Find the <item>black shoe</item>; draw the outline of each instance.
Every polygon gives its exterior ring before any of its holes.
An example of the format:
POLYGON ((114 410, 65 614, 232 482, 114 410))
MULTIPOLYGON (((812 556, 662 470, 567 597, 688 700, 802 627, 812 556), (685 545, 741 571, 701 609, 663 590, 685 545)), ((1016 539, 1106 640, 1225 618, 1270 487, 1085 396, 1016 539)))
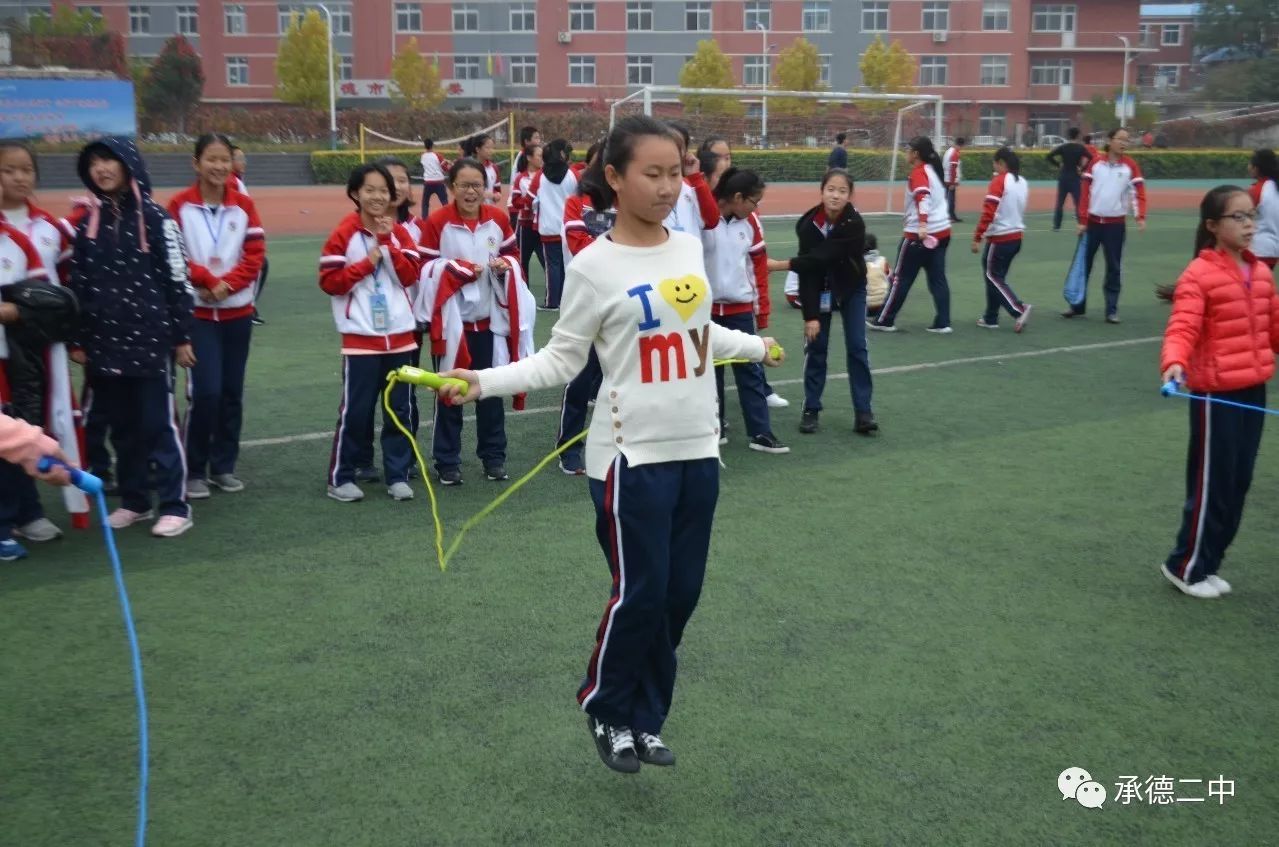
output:
POLYGON ((799 426, 799 431, 803 434, 812 434, 817 432, 819 428, 819 412, 805 409, 802 413, 802 417, 799 426))
POLYGON ((676 761, 675 753, 663 743, 660 737, 654 734, 639 732, 635 740, 638 758, 643 763, 660 766, 673 766, 676 761))
POLYGON ((790 448, 781 442, 771 433, 763 433, 752 438, 748 446, 751 450, 773 454, 785 454, 790 452, 790 448))
POLYGON ((856 412, 854 430, 857 434, 868 435, 879 430, 879 426, 872 412, 856 412))
POLYGON ((1085 312, 1081 311, 1077 311, 1074 309, 1068 309, 1060 314, 1062 318, 1070 319, 1084 316, 1085 312))
POLYGON ((571 476, 584 476, 586 473, 586 467, 582 456, 576 453, 567 452, 562 454, 559 460, 559 467, 562 473, 571 476))
POLYGON ((439 483, 444 486, 454 486, 463 484, 463 478, 459 467, 440 469, 437 471, 439 483))
POLYGON ((503 464, 497 463, 484 466, 484 472, 487 479, 491 481, 504 481, 510 479, 503 464))
POLYGON ((357 483, 370 483, 379 482, 381 477, 378 471, 372 467, 357 467, 354 471, 354 481, 357 483))
POLYGON ((407 474, 407 480, 415 480, 420 479, 420 472, 416 464, 411 464, 408 469, 407 474))
POLYGON ((633 733, 629 728, 613 726, 602 722, 591 716, 587 716, 588 727, 600 757, 606 766, 616 771, 624 773, 637 773, 642 765, 636 751, 633 733))
POLYGON ((963 221, 963 220, 959 218, 955 217, 956 218, 951 218, 951 222, 956 223, 964 222, 963 221))
POLYGON ((255 309, 252 316, 251 320, 252 326, 262 326, 265 322, 256 309, 255 309))

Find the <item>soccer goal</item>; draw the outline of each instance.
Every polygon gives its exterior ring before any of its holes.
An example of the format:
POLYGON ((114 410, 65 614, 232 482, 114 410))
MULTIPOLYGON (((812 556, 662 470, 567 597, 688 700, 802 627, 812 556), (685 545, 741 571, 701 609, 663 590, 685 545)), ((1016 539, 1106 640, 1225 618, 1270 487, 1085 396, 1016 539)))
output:
POLYGON ((689 128, 695 146, 712 137, 726 140, 734 151, 770 151, 768 159, 757 159, 755 155, 741 157, 745 166, 756 167, 758 161, 772 181, 815 181, 825 169, 828 154, 841 132, 847 137, 848 167, 859 187, 859 208, 865 212, 890 212, 902 209, 903 195, 894 184, 904 175, 905 161, 900 152, 911 138, 924 135, 941 144, 944 100, 936 95, 849 92, 765 90, 759 88, 707 89, 672 86, 649 86, 610 104, 610 127, 626 115, 642 114, 679 122, 689 128))
MULTIPOLYGON (((377 131, 361 123, 359 129, 359 149, 360 161, 364 162, 387 156, 404 159, 416 179, 416 163, 423 152, 422 139, 403 139, 377 131)), ((514 112, 489 126, 478 127, 462 135, 451 138, 434 138, 434 150, 446 158, 453 159, 459 155, 461 142, 485 132, 492 136, 498 149, 508 153, 509 157, 498 161, 499 170, 515 158, 514 112)))

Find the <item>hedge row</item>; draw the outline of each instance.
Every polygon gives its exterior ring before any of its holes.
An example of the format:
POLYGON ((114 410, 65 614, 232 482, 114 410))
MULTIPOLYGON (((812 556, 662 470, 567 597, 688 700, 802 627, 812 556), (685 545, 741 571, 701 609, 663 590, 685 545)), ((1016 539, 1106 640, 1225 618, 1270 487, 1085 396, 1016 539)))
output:
MULTIPOLYGON (((1152 151, 1140 150, 1131 152, 1146 176, 1153 179, 1185 178, 1243 180, 1247 178, 1247 166, 1252 152, 1245 150, 1207 151, 1152 151)), ((734 152, 734 164, 739 167, 756 170, 769 182, 817 182, 825 172, 828 150, 800 150, 739 150, 734 152)), ((312 169, 317 183, 344 183, 350 171, 359 161, 358 153, 343 152, 338 154, 318 153, 312 155, 312 169)), ((857 179, 888 179, 892 154, 888 151, 850 149, 849 168, 857 179)), ((1056 179, 1057 171, 1046 161, 1046 150, 1021 150, 1021 174, 1029 179, 1044 180, 1056 179)), ((965 150, 962 158, 967 180, 979 180, 991 172, 993 150, 965 150)), ((416 151, 405 151, 411 169, 416 167, 416 151)), ((905 178, 905 161, 903 156, 898 162, 897 177, 905 178)), ((457 155, 457 151, 439 151, 448 158, 457 155)))

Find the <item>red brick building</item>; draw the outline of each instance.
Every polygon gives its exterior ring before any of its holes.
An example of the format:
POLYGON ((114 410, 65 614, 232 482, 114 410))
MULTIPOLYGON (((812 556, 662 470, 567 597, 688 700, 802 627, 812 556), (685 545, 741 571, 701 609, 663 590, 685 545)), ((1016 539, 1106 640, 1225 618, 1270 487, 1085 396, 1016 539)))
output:
POLYGON ((1168 93, 1187 90, 1197 82, 1192 75, 1194 52, 1194 26, 1199 4, 1142 4, 1140 25, 1141 45, 1154 51, 1141 54, 1137 68, 1137 80, 1144 96, 1157 100, 1168 93))

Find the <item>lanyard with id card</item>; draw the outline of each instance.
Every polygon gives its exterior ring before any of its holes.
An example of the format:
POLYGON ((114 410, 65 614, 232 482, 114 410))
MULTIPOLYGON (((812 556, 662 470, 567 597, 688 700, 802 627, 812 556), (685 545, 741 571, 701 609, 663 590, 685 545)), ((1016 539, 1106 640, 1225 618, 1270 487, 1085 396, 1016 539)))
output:
POLYGON ((204 213, 203 217, 211 239, 211 252, 206 266, 212 274, 220 277, 225 270, 224 263, 218 251, 219 243, 223 233, 222 213, 225 207, 211 207, 206 206, 202 207, 204 213))
MULTIPOLYGON (((382 290, 381 273, 387 260, 384 256, 374 269, 373 277, 374 291, 370 298, 370 317, 373 331, 380 333, 387 333, 389 325, 389 306, 387 296, 382 290)), ((366 252, 371 257, 373 250, 382 250, 380 245, 375 239, 373 249, 369 250, 367 239, 365 240, 366 252)))
POLYGON ((819 311, 823 314, 829 314, 832 310, 832 292, 829 290, 824 290, 820 293, 819 306, 819 311))

